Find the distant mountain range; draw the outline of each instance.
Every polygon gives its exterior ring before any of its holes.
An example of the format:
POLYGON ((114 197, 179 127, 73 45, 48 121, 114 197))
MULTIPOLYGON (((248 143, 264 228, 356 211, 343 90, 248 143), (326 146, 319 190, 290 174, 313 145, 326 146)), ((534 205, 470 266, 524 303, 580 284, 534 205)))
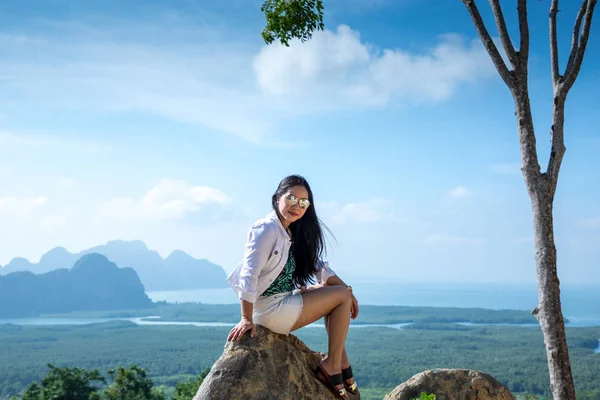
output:
POLYGON ((44 254, 38 263, 32 263, 27 259, 19 257, 13 259, 10 263, 0 270, 0 276, 19 271, 28 271, 38 275, 58 269, 70 268, 84 255, 94 253, 103 255, 120 267, 129 267, 134 269, 147 291, 219 288, 227 287, 226 280, 226 274, 222 267, 203 259, 195 259, 183 251, 177 250, 171 253, 167 258, 163 259, 157 251, 149 250, 143 241, 125 241, 117 240, 73 254, 62 247, 57 247, 44 254))
POLYGON ((38 275, 29 272, 19 271, 0 277, 0 318, 32 317, 42 314, 67 313, 74 311, 115 310, 130 309, 140 309, 154 307, 153 303, 146 294, 138 276, 132 268, 120 268, 101 254, 88 254, 81 257, 70 269, 64 268, 38 275))

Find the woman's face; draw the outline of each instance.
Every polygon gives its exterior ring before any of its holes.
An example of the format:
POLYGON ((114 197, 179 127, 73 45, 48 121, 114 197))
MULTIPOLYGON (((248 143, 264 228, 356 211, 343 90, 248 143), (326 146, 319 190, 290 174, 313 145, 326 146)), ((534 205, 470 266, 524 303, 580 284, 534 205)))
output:
POLYGON ((277 203, 277 207, 283 223, 286 228, 292 223, 298 220, 303 216, 310 205, 308 201, 309 194, 307 189, 303 186, 293 186, 284 194, 280 197, 277 203))

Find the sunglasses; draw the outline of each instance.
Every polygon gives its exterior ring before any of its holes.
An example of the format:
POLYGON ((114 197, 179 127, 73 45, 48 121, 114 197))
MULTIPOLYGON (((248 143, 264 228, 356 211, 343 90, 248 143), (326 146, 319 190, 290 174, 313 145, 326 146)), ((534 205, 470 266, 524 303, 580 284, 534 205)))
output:
POLYGON ((301 209, 307 209, 310 205, 311 204, 309 200, 305 198, 301 199, 300 199, 295 196, 290 194, 290 195, 286 196, 285 198, 286 204, 290 207, 294 206, 294 205, 298 204, 301 209))

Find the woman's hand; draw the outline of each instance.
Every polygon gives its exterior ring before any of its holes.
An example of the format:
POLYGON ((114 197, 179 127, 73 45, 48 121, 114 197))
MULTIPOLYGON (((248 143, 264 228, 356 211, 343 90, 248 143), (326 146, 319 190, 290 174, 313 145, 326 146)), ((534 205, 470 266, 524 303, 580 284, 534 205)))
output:
POLYGON ((256 327, 253 322, 243 317, 240 322, 235 326, 231 330, 227 338, 228 341, 239 341, 247 331, 251 330, 250 337, 254 336, 256 332, 256 327))
POLYGON ((352 295, 352 300, 351 313, 351 317, 352 319, 356 319, 359 313, 359 307, 358 302, 353 293, 352 295))
POLYGON ((326 286, 326 284, 317 284, 306 287, 306 285, 299 288, 300 293, 304 293, 305 292, 310 291, 321 288, 326 286))
POLYGON ((352 292, 352 287, 348 285, 343 281, 336 275, 331 275, 327 280, 322 286, 334 286, 338 285, 345 286, 351 293, 352 298, 351 315, 351 319, 356 319, 359 313, 359 307, 358 302, 356 298, 352 292))

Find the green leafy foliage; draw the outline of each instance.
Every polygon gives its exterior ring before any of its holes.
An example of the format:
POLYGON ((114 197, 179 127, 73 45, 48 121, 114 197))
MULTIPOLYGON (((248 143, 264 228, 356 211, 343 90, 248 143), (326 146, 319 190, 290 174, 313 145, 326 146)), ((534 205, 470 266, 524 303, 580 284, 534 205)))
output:
POLYGON ((210 372, 210 368, 206 368, 197 378, 182 382, 178 383, 175 389, 173 400, 188 400, 193 398, 197 392, 204 379, 208 374, 210 372))
POLYGON ((39 385, 34 382, 29 385, 21 399, 24 400, 87 400, 100 399, 98 394, 99 384, 106 384, 106 379, 102 376, 98 370, 87 371, 77 368, 70 368, 66 367, 60 368, 48 363, 49 373, 42 379, 39 385))
POLYGON ((266 25, 262 33, 262 37, 267 44, 270 44, 277 39, 285 46, 289 46, 289 41, 295 38, 304 42, 312 38, 312 33, 317 30, 323 30, 324 26, 323 19, 323 11, 324 9, 322 0, 266 0, 261 8, 266 18, 266 25))
MULTIPOLYGON (((102 385, 106 385, 106 379, 100 375, 98 370, 88 371, 77 368, 58 367, 48 364, 49 372, 42 380, 40 384, 32 382, 20 397, 14 396, 9 400, 168 400, 162 388, 154 387, 153 380, 149 378, 145 370, 134 364, 127 368, 120 365, 116 370, 109 370, 108 374, 113 378, 113 382, 102 390, 102 385)), ((172 400, 189 400, 193 398, 210 369, 206 369, 199 376, 185 382, 178 383, 172 400)))
POLYGON ((157 388, 153 388, 153 381, 149 379, 145 370, 137 365, 133 364, 128 368, 120 366, 116 370, 109 370, 108 372, 115 381, 109 387, 104 390, 103 395, 103 399, 110 400, 165 400, 166 398, 163 392, 157 388))
POLYGON ((71 269, 59 269, 38 275, 28 272, 16 272, 0 277, 0 318, 7 318, 30 317, 42 314, 65 313, 73 311, 110 310, 120 310, 126 308, 149 309, 155 306, 146 294, 138 276, 132 268, 120 268, 104 256, 97 254, 87 254, 79 259, 71 269))
MULTIPOLYGON (((509 324, 538 324, 529 311, 521 310, 492 310, 477 308, 427 307, 362 305, 360 313, 360 319, 351 323, 356 325, 363 324, 389 324, 410 323, 433 324, 440 323, 509 324)), ((135 310, 76 312, 52 315, 56 317, 65 318, 125 318, 155 316, 160 317, 154 321, 219 322, 236 324, 239 320, 239 305, 234 304, 218 305, 189 303, 171 304, 158 303, 153 309, 135 310)), ((592 340, 585 345, 597 348, 597 341, 592 340)))
POLYGON ((577 392, 577 396, 578 400, 595 400, 600 399, 600 388, 597 389, 588 391, 579 391, 577 392))
MULTIPOLYGON (((163 385, 166 394, 173 396, 179 383, 189 384, 214 363, 222 353, 229 327, 161 326, 139 326, 132 323, 115 321, 100 324, 61 326, 28 326, 0 325, 0 399, 4 400, 25 390, 31 382, 39 382, 48 371, 45 362, 49 361, 58 366, 75 366, 88 369, 97 369, 108 378, 108 371, 120 365, 138 365, 143 367, 156 386, 163 385)), ((549 380, 542 334, 539 327, 495 326, 469 326, 457 331, 452 324, 431 323, 421 325, 421 329, 399 329, 370 327, 352 328, 348 334, 347 347, 363 400, 379 400, 400 384, 419 372, 437 368, 464 368, 485 371, 507 386, 515 395, 529 393, 548 399, 549 380)), ((567 332, 578 399, 598 399, 600 376, 600 354, 596 354, 590 344, 596 343, 600 335, 600 327, 567 328, 567 332)), ((294 333, 311 348, 317 351, 327 351, 327 336, 323 328, 306 327, 294 333)), ((198 388, 190 386, 185 393, 182 385, 179 400, 187 393, 195 392, 198 388)), ((26 400, 38 399, 38 395, 26 400)))
POLYGON ((425 392, 421 392, 420 397, 416 398, 412 398, 411 400, 436 400, 436 395, 434 394, 428 394, 425 392))

